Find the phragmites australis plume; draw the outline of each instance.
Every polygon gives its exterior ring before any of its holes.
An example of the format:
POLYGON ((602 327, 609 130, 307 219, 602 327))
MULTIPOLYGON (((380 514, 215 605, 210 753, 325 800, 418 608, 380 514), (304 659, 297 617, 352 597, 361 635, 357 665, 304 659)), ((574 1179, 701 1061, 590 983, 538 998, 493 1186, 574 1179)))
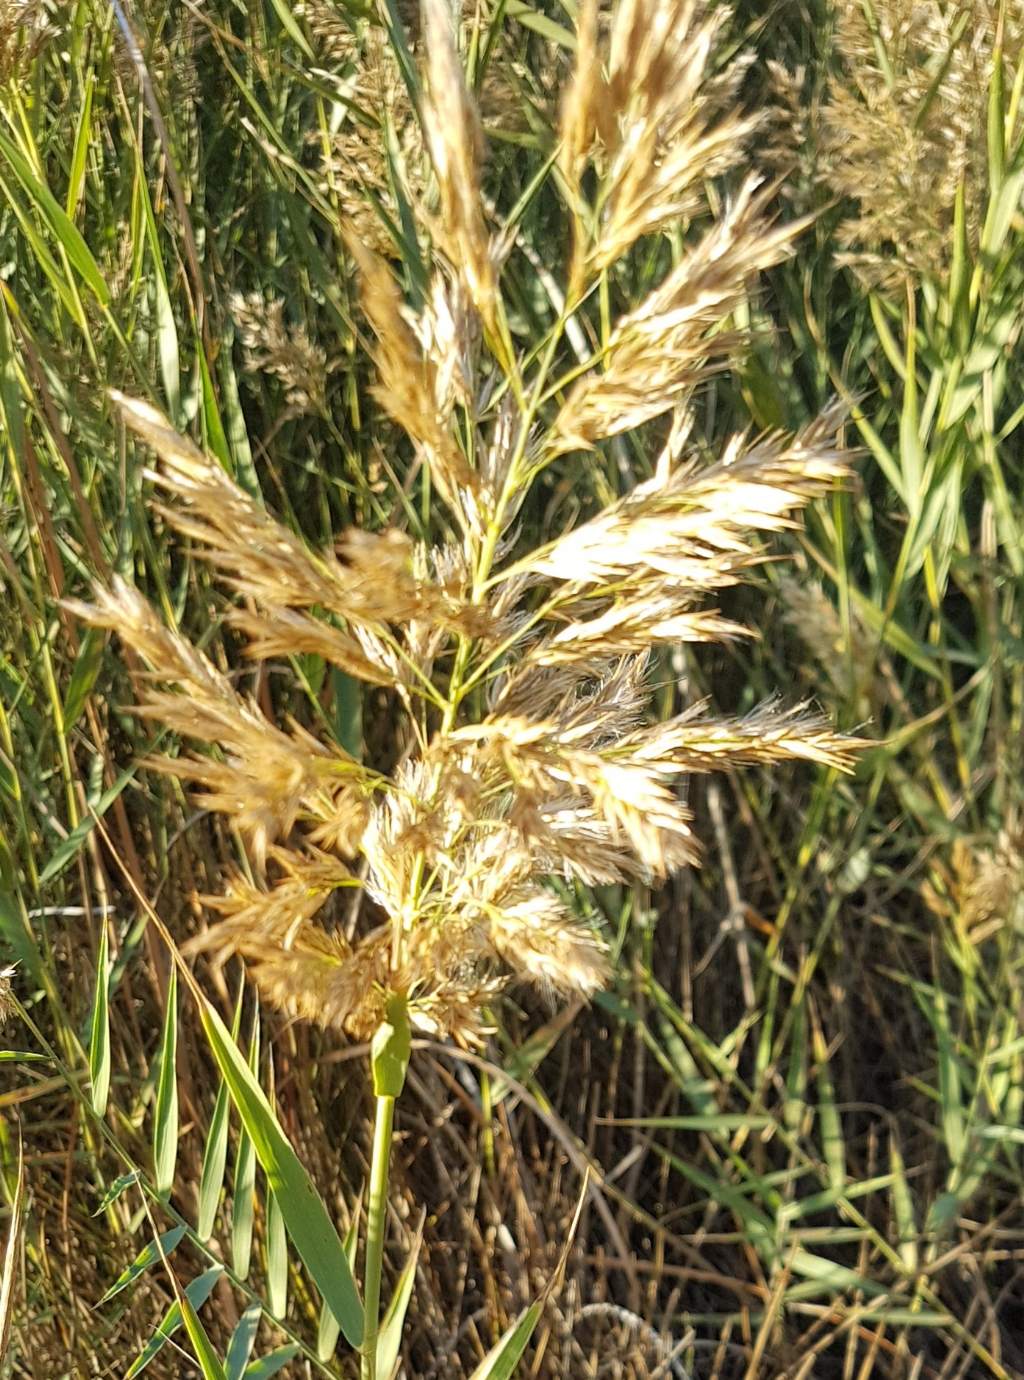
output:
POLYGON ((606 980, 605 948, 596 927, 572 900, 584 885, 655 879, 698 859, 698 847, 680 787, 689 773, 798 760, 848 770, 858 746, 806 707, 767 702, 742 717, 714 717, 701 702, 661 722, 650 721, 651 663, 664 648, 743 634, 708 603, 765 559, 761 538, 794 526, 798 513, 847 474, 833 411, 793 434, 735 435, 709 465, 689 440, 693 393, 741 342, 729 319, 756 274, 786 255, 797 226, 772 225, 755 179, 738 180, 713 217, 705 196, 709 179, 737 164, 751 120, 729 112, 743 63, 709 74, 723 17, 692 0, 621 0, 606 35, 594 4, 583 3, 577 73, 563 104, 559 179, 571 223, 565 245, 565 305, 539 350, 518 345, 501 286, 516 235, 496 226, 481 190, 484 145, 444 0, 424 0, 427 142, 437 186, 430 220, 436 276, 414 309, 381 259, 350 235, 379 381, 377 400, 403 430, 445 507, 448 537, 430 548, 397 530, 343 532, 334 550, 313 551, 150 405, 117 395, 121 417, 159 461, 150 476, 164 496, 160 511, 243 599, 230 616, 257 659, 309 652, 368 684, 389 687, 405 713, 397 766, 386 775, 291 721, 280 723, 159 618, 139 594, 120 580, 76 608, 89 623, 115 629, 148 667, 149 686, 138 711, 217 751, 166 764, 201 787, 203 803, 232 817, 251 847, 257 882, 239 878, 210 907, 221 917, 200 940, 221 959, 242 954, 267 997, 286 1010, 367 1038, 400 998, 414 1028, 472 1043, 485 1027, 487 1008, 509 975, 586 998, 606 980), (527 496, 548 466, 591 463, 590 451, 670 413, 666 444, 643 482, 553 539, 530 546, 527 496), (687 246, 651 293, 612 324, 604 346, 581 359, 568 327, 603 275, 635 242, 672 224, 684 226, 687 246), (347 928, 320 924, 325 905, 342 887, 370 898, 347 928))
POLYGON ((246 372, 256 375, 262 374, 276 377, 282 386, 287 404, 296 412, 320 413, 324 410, 328 365, 325 352, 311 340, 303 326, 285 322, 285 302, 279 298, 267 300, 259 292, 246 294, 233 293, 229 305, 243 349, 246 372))
MULTIPOLYGON (((337 87, 340 98, 329 131, 319 129, 309 137, 321 171, 323 190, 339 208, 359 242, 387 256, 397 256, 400 240, 395 228, 401 220, 403 199, 422 215, 429 212, 427 193, 432 159, 396 50, 383 26, 375 19, 356 19, 353 9, 341 9, 329 0, 299 0, 295 8, 307 25, 314 54, 313 71, 320 81, 337 87)), ((509 46, 506 27, 495 25, 487 42, 488 60, 479 75, 474 95, 483 121, 509 135, 528 132, 531 122, 523 95, 522 70, 509 46)), ((395 14, 405 27, 406 45, 414 60, 423 53, 424 27, 420 20, 418 0, 395 0, 395 14)), ((470 40, 478 19, 472 6, 460 5, 457 14, 470 40)), ((434 87, 444 99, 458 96, 458 86, 448 81, 434 87)), ((472 138, 472 118, 464 126, 472 138)), ((432 118, 440 113, 430 106, 432 118)))
POLYGON ((871 282, 896 283, 911 274, 941 274, 955 253, 954 214, 959 199, 964 209, 965 232, 973 241, 978 235, 977 211, 985 206, 991 170, 986 108, 996 68, 1009 88, 1024 53, 1024 9, 1018 4, 1001 5, 990 0, 876 0, 870 7, 859 0, 841 0, 836 9, 837 70, 822 113, 823 178, 857 208, 840 229, 848 261, 871 282))

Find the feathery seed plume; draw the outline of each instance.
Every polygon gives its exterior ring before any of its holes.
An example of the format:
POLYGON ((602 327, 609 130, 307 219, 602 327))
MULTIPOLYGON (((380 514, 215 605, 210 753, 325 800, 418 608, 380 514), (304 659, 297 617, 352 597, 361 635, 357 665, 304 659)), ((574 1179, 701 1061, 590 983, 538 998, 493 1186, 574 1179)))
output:
POLYGON ((349 233, 345 239, 360 272, 362 306, 378 342, 375 358, 381 381, 374 391, 382 405, 407 434, 428 465, 439 492, 464 528, 469 524, 467 498, 478 486, 477 478, 459 448, 452 431, 452 413, 458 399, 468 388, 469 367, 459 349, 455 313, 463 342, 470 328, 465 314, 449 299, 440 280, 435 283, 431 307, 420 321, 411 322, 400 291, 387 265, 349 233))
MULTIPOLYGON (((953 245, 951 230, 958 188, 963 187, 968 218, 987 202, 988 162, 985 107, 995 62, 1001 62, 1010 83, 1024 53, 1024 13, 1018 4, 1001 5, 990 0, 876 0, 870 10, 856 0, 843 0, 837 7, 836 48, 841 60, 821 115, 823 176, 834 190, 857 206, 840 230, 848 261, 869 281, 894 286, 910 271, 935 275, 947 268, 953 245)), ((973 239, 980 229, 976 221, 967 226, 973 239)))
POLYGON ((463 275, 471 297, 484 322, 492 323, 495 309, 496 277, 493 248, 484 221, 480 185, 482 138, 477 112, 469 94, 455 44, 451 13, 446 0, 421 0, 427 60, 427 86, 424 116, 426 135, 437 178, 440 200, 439 231, 442 245, 452 265, 463 275))
POLYGON ((689 391, 740 342, 726 324, 752 277, 782 256, 799 227, 766 224, 766 197, 747 179, 714 217, 705 182, 737 161, 751 122, 733 109, 742 63, 713 71, 722 14, 694 0, 619 0, 606 42, 596 4, 583 5, 577 70, 562 111, 560 172, 575 201, 567 218, 565 301, 636 241, 673 221, 687 246, 662 282, 614 326, 604 355, 586 359, 561 316, 551 321, 545 350, 516 339, 481 208, 479 129, 461 69, 445 0, 423 0, 429 91, 425 127, 441 193, 436 233, 450 264, 435 276, 427 304, 412 311, 388 265, 350 232, 346 241, 361 278, 363 311, 375 338, 380 400, 407 435, 458 525, 457 541, 414 542, 400 530, 342 533, 333 551, 314 552, 149 405, 117 396, 127 426, 159 459, 151 477, 166 497, 160 512, 220 574, 236 601, 228 615, 258 659, 311 653, 389 691, 403 725, 382 773, 292 722, 279 726, 121 580, 75 609, 94 625, 114 628, 150 667, 140 712, 218 751, 168 765, 201 785, 206 803, 236 819, 260 863, 256 884, 236 877, 226 896, 206 903, 218 918, 193 948, 246 959, 265 997, 288 1012, 369 1039, 401 1000, 415 1029, 473 1044, 484 1038, 492 1005, 508 980, 526 980, 550 992, 590 997, 609 975, 601 929, 574 885, 650 881, 698 861, 700 848, 685 792, 688 775, 722 768, 800 762, 847 772, 859 747, 803 704, 788 709, 772 699, 744 715, 719 718, 681 691, 667 721, 651 721, 652 665, 660 646, 735 637, 745 631, 707 603, 765 560, 764 540, 795 527, 800 511, 847 476, 834 409, 793 435, 733 436, 710 465, 698 458, 689 391), (591 448, 672 410, 675 420, 650 478, 555 538, 530 547, 532 482, 571 448, 591 448), (598 198, 589 210, 580 191, 590 159, 598 198), (364 892, 339 926, 338 893, 364 892), (469 303, 488 328, 478 336, 469 303))
POLYGON ((638 238, 655 233, 670 222, 684 220, 701 206, 701 182, 735 165, 742 156, 744 141, 757 124, 756 118, 738 114, 736 92, 748 63, 740 58, 716 76, 709 73, 709 63, 727 13, 722 7, 711 13, 697 0, 624 0, 615 9, 608 58, 608 108, 601 125, 605 132, 604 175, 597 229, 590 255, 591 266, 598 271, 618 259, 638 238))
POLYGON ((633 429, 678 405, 711 370, 720 368, 737 343, 736 336, 719 328, 741 299, 745 286, 755 273, 782 260, 790 251, 792 238, 805 226, 798 222, 772 228, 764 223, 765 195, 757 195, 757 179, 748 179, 718 222, 638 308, 617 322, 603 356, 604 372, 587 374, 577 383, 557 419, 554 432, 559 451, 591 447, 595 441, 633 429))
POLYGON ((284 322, 284 300, 279 298, 267 300, 259 293, 235 294, 230 297, 231 311, 237 325, 244 352, 246 371, 256 374, 263 373, 276 377, 283 386, 286 400, 296 411, 322 413, 326 406, 327 361, 324 351, 313 343, 303 325, 284 322))
POLYGON ((192 739, 221 747, 224 758, 189 756, 186 760, 159 758, 160 769, 203 785, 205 807, 231 815, 249 840, 261 867, 270 841, 289 833, 301 812, 317 814, 319 797, 326 790, 360 790, 366 773, 338 748, 327 749, 298 727, 287 733, 270 722, 252 699, 239 695, 224 675, 182 637, 166 628, 150 605, 118 576, 109 589, 97 585, 92 605, 69 600, 66 605, 89 625, 113 629, 147 662, 152 679, 174 687, 174 692, 149 688, 135 711, 192 739))

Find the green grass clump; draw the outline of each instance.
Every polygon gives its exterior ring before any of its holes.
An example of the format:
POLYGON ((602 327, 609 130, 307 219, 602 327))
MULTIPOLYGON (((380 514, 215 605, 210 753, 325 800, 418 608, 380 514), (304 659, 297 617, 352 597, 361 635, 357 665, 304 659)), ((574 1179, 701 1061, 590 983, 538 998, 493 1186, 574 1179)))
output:
MULTIPOLYGON (((1024 64, 1013 6, 901 4, 749 7, 713 17, 704 112, 743 138, 777 226, 807 217, 788 260, 767 254, 730 303, 716 370, 678 383, 677 414, 649 411, 657 380, 618 394, 644 425, 619 429, 578 407, 563 456, 545 468, 516 518, 519 552, 549 541, 653 475, 667 444, 710 464, 736 432, 806 428, 837 397, 847 406, 856 480, 812 505, 801 533, 781 533, 749 585, 721 591, 722 615, 758 627, 757 640, 662 646, 653 663, 657 720, 709 695, 721 716, 744 715, 779 689, 871 742, 853 778, 825 766, 688 778, 687 797, 704 862, 658 885, 561 883, 564 906, 600 917, 614 971, 608 990, 567 1010, 518 988, 493 1007, 494 1029, 478 1052, 429 1042, 414 1051, 395 1126, 380 1373, 469 1377, 525 1310, 523 1374, 539 1376, 1013 1376, 1024 1372, 1020 1338, 1022 771, 1024 506, 1019 450, 1024 64)), ((439 187, 422 131, 424 40, 416 7, 215 0, 202 6, 37 2, 0 8, 0 554, 6 595, 0 640, 0 967, 14 964, 0 1105, 0 1174, 10 1248, 0 1290, 0 1364, 13 1376, 148 1375, 355 1375, 342 1261, 361 1278, 373 1107, 362 1047, 260 1008, 237 966, 197 965, 198 1004, 171 952, 207 930, 201 902, 232 874, 259 881, 240 835, 143 758, 180 751, 177 738, 132 715, 144 669, 65 604, 120 575, 279 725, 294 720, 385 772, 399 765, 396 698, 305 651, 253 667, 241 659, 224 589, 158 512, 109 389, 150 401, 211 454, 238 487, 321 551, 344 529, 399 527, 417 544, 452 538, 451 507, 397 424, 345 234, 384 258, 412 312, 423 309, 441 244, 469 277, 498 378, 518 358, 565 384, 539 400, 549 424, 592 354, 617 387, 614 325, 672 273, 737 194, 736 147, 633 240, 607 190, 610 95, 585 6, 504 1, 465 8, 459 58, 483 121, 485 225, 509 225, 500 314, 487 319, 488 268, 452 188, 439 187), (569 157, 571 128, 599 134, 595 160, 569 157), (583 74, 575 127, 563 111, 579 49, 583 74)), ((658 67, 620 5, 648 81, 617 97, 643 105, 658 67)), ((331 924, 353 920, 342 891, 331 924)))

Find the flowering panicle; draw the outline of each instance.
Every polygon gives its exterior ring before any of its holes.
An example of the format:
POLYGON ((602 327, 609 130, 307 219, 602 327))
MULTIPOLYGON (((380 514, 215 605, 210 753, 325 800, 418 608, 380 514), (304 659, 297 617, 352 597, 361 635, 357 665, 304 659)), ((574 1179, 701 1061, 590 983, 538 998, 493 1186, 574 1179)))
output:
POLYGON ((51 15, 44 0, 0 0, 0 82, 11 80, 20 81, 29 73, 31 61, 48 40, 56 34, 57 28, 51 21, 51 15))
POLYGON ((325 352, 313 343, 302 325, 285 323, 285 302, 279 298, 267 300, 260 293, 231 295, 230 306, 243 347, 246 370, 253 374, 270 374, 282 383, 287 403, 298 412, 323 413, 326 405, 327 362, 325 352))
MULTIPOLYGON (((852 200, 857 208, 840 229, 848 259, 868 280, 893 284, 911 272, 933 274, 948 268, 953 249, 953 209, 961 187, 968 219, 986 204, 989 179, 986 106, 996 63, 1003 63, 1008 88, 1024 53, 1024 16, 1019 5, 1001 5, 990 0, 877 0, 869 9, 857 0, 844 0, 837 6, 836 47, 840 61, 822 113, 824 178, 839 194, 852 200)), ((980 228, 975 222, 966 227, 973 238, 980 228)))
POLYGON ((704 204, 703 181, 736 165, 757 118, 739 114, 735 95, 748 63, 738 59, 717 74, 708 71, 718 35, 728 15, 724 7, 711 11, 698 0, 622 0, 614 15, 606 64, 597 53, 597 5, 584 6, 580 62, 562 110, 562 166, 577 204, 580 198, 580 175, 589 157, 602 173, 600 195, 591 215, 578 218, 576 232, 588 221, 587 244, 576 248, 595 271, 613 264, 637 239, 698 212, 704 204))
POLYGON ((269 841, 289 833, 300 814, 321 815, 328 799, 336 810, 339 794, 346 797, 357 814, 362 809, 356 798, 363 790, 365 772, 336 746, 326 748, 297 725, 286 732, 271 723, 253 699, 240 695, 222 673, 187 641, 165 627, 152 607, 119 577, 108 590, 98 586, 92 606, 68 600, 69 607, 92 625, 116 628, 126 643, 139 653, 150 669, 150 679, 173 687, 173 691, 148 688, 136 711, 187 737, 219 746, 223 757, 160 758, 161 769, 204 785, 206 807, 233 815, 261 862, 269 841))
MULTIPOLYGON (((554 992, 590 996, 608 976, 604 944, 574 885, 650 881, 698 859, 699 847, 684 790, 687 775, 726 767, 798 761, 849 771, 858 747, 805 705, 786 708, 773 699, 738 717, 714 717, 705 702, 650 722, 652 648, 738 636, 745 630, 708 605, 710 596, 744 578, 765 558, 764 539, 795 526, 800 511, 846 476, 834 410, 792 435, 733 436, 712 465, 700 462, 690 442, 693 388, 742 343, 729 318, 756 274, 786 253, 795 228, 768 224, 766 197, 748 179, 707 228, 687 229, 687 246, 649 297, 611 326, 606 348, 589 358, 559 318, 543 351, 517 346, 501 289, 502 258, 515 236, 492 237, 481 192, 482 138, 443 0, 423 0, 428 88, 423 117, 440 196, 431 228, 446 256, 421 307, 411 310, 386 261, 349 233, 379 375, 378 400, 402 429, 454 522, 454 540, 419 545, 399 530, 341 533, 334 550, 314 552, 149 405, 116 396, 125 423, 159 458, 151 477, 165 497, 160 511, 239 596, 228 617, 258 659, 312 652, 367 682, 392 688, 407 720, 394 768, 384 776, 294 724, 277 725, 121 581, 77 609, 90 622, 115 629, 150 668, 141 711, 213 750, 168 764, 205 788, 204 803, 231 816, 250 842, 259 865, 256 883, 238 876, 208 907, 221 918, 197 942, 218 960, 243 955, 268 999, 290 1012, 367 1038, 399 997, 416 1029, 474 1042, 486 1027, 487 1009, 511 974, 554 992), (673 420, 652 477, 553 539, 529 549, 517 522, 538 472, 670 412, 673 420)), ((606 41, 595 4, 583 5, 577 69, 564 103, 557 177, 568 196, 575 246, 567 246, 568 297, 583 302, 599 275, 640 236, 707 212, 706 179, 737 162, 750 121, 729 110, 742 63, 711 75, 721 17, 694 0, 620 0, 606 41)))
MULTIPOLYGON (((475 168, 482 146, 473 104, 459 94, 460 70, 453 66, 454 85, 439 71, 440 85, 425 107, 431 112, 453 110, 466 122, 450 147, 439 146, 427 139, 395 49, 383 24, 355 21, 331 0, 296 0, 296 12, 304 15, 315 55, 314 75, 338 90, 339 98, 329 131, 319 128, 309 138, 322 173, 322 190, 338 207, 359 243, 384 256, 396 257, 399 249, 395 228, 403 216, 397 192, 429 222, 428 206, 435 206, 432 177, 456 159, 452 173, 459 178, 467 156, 475 168)), ((486 123, 510 132, 529 129, 515 58, 505 32, 497 25, 490 35, 491 58, 476 93, 486 123)), ((437 32, 436 19, 451 26, 452 18, 470 42, 476 20, 471 6, 445 6, 429 25, 419 23, 417 0, 396 0, 395 13, 406 26, 407 49, 417 59, 437 32)), ((459 222, 447 221, 457 233, 446 241, 443 223, 432 223, 449 253, 459 255, 459 222)), ((478 228, 466 223, 473 242, 481 244, 478 228)))
POLYGON ((720 369, 738 342, 734 333, 721 330, 721 324, 741 300, 751 276, 787 256, 793 236, 802 228, 799 222, 769 229, 764 222, 765 196, 757 194, 757 180, 748 178, 719 221, 636 310, 623 317, 616 325, 603 356, 603 372, 586 374, 574 387, 557 418, 553 435, 559 451, 589 447, 595 440, 631 430, 675 407, 712 370, 720 369))
POLYGON ((442 247, 452 263, 459 265, 471 297, 482 319, 490 325, 494 318, 496 283, 495 251, 486 228, 480 191, 480 168, 482 153, 482 134, 476 107, 470 99, 455 44, 451 13, 445 0, 423 0, 422 6, 427 56, 427 74, 424 127, 441 197, 437 229, 442 247))
POLYGON ((467 313, 461 303, 454 306, 441 278, 435 282, 431 305, 419 320, 407 311, 400 291, 386 263, 350 234, 346 240, 360 271, 362 306, 378 343, 374 355, 381 381, 374 392, 390 415, 403 428, 430 469, 431 476, 450 509, 467 525, 465 495, 478 487, 478 480, 459 448, 453 432, 452 419, 456 403, 467 394, 469 384, 464 345, 470 330, 467 313))
POLYGON ((978 840, 959 838, 953 844, 949 866, 939 861, 933 862, 933 878, 922 885, 922 897, 934 915, 952 925, 962 942, 961 953, 970 950, 974 955, 970 961, 980 966, 983 960, 975 954, 985 942, 1002 933, 1019 933, 1024 913, 1024 853, 1018 828, 1001 830, 997 836, 978 840))

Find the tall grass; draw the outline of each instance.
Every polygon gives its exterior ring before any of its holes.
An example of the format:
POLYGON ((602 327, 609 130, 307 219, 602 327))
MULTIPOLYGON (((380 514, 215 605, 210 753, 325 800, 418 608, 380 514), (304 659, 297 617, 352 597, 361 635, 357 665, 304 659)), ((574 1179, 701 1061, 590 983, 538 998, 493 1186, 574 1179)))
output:
MULTIPOLYGON (((520 551, 549 540, 651 477, 667 439, 710 461, 743 428, 800 430, 838 395, 861 447, 855 486, 818 502, 748 589, 724 591, 722 615, 758 626, 756 642, 669 647, 657 664, 655 722, 706 692, 720 714, 741 717, 779 688, 874 742, 852 781, 826 768, 733 774, 686 788, 705 864, 664 884, 566 885, 561 903, 600 915, 614 972, 610 990, 565 1012, 520 988, 492 1007, 493 1033, 478 1053, 429 1042, 414 1052, 397 1120, 382 1298, 397 1300, 383 1333, 407 1376, 468 1375, 540 1294, 522 1373, 538 1375, 1012 1375, 1020 1372, 1020 957, 1021 504, 1019 495, 1020 47, 1014 8, 892 6, 829 11, 791 6, 723 21, 712 49, 712 95, 740 121, 774 103, 750 156, 789 173, 776 208, 783 221, 813 213, 788 261, 766 269, 730 307, 729 327, 753 333, 695 393, 688 436, 657 420, 604 441, 579 410, 571 439, 597 448, 546 468, 519 514, 520 551), (955 171, 948 217, 921 193, 940 159, 955 171), (591 1182, 559 1289, 555 1281, 586 1168, 591 1182), (735 90, 732 60, 757 55, 735 90)), ((0 183, 4 621, 1 741, 0 964, 15 963, 2 1103, 4 1197, 12 1205, 8 1369, 28 1377, 127 1372, 146 1357, 150 1374, 354 1374, 338 1255, 317 1269, 317 1242, 361 1265, 371 1103, 361 1048, 257 1008, 234 967, 196 969, 206 1006, 175 981, 171 950, 207 928, 196 898, 259 879, 237 834, 141 759, 179 745, 129 714, 143 668, 71 615, 64 600, 121 575, 279 725, 291 715, 365 764, 395 767, 395 699, 304 650, 254 673, 239 661, 223 589, 148 503, 142 461, 106 395, 111 387, 155 404, 218 460, 225 475, 320 551, 352 525, 435 544, 454 531, 442 490, 389 420, 401 374, 385 395, 343 225, 386 259, 413 311, 430 302, 425 201, 483 298, 489 272, 455 199, 437 202, 420 126, 424 46, 416 14, 388 7, 377 24, 326 4, 146 6, 119 15, 85 0, 65 6, 9 6, 3 17, 0 183), (285 1208, 309 1177, 317 1203, 301 1250, 285 1208)), ((566 321, 575 268, 564 227, 596 193, 557 145, 578 16, 511 3, 466 13, 460 59, 484 118, 487 221, 513 225, 501 278, 505 326, 487 325, 497 361, 553 359, 571 374, 596 350, 614 384, 614 326, 674 270, 736 191, 735 176, 710 180, 711 214, 685 206, 598 271, 595 293, 566 321)), ((653 388, 630 387, 613 409, 644 421, 653 388)))

